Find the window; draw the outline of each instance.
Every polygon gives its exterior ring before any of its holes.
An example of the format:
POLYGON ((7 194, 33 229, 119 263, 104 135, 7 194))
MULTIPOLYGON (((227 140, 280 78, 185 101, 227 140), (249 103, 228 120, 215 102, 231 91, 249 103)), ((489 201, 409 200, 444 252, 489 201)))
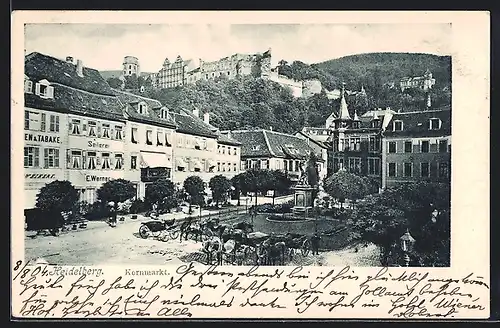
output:
POLYGON ((115 139, 118 140, 123 140, 123 130, 122 126, 115 126, 115 139))
MULTIPOLYGON (((233 171, 235 171, 236 173, 237 169, 237 163, 233 163, 233 171)), ((269 162, 268 160, 268 164, 269 166, 269 162)))
POLYGON ((172 135, 171 133, 165 133, 165 146, 169 147, 173 146, 172 145, 171 139, 172 135))
POLYGON ((53 98, 53 92, 54 88, 51 86, 49 86, 48 82, 44 81, 36 84, 35 90, 35 94, 41 97, 42 98, 49 99, 53 98))
POLYGON ((102 169, 110 169, 111 167, 111 163, 110 154, 108 153, 102 153, 102 169))
POLYGON ((96 152, 87 152, 87 158, 86 169, 92 170, 96 169, 97 165, 97 156, 96 152))
POLYGON ((24 88, 24 92, 27 93, 32 93, 33 91, 33 82, 28 80, 25 80, 24 88))
POLYGON ((388 163, 388 176, 391 177, 396 177, 396 163, 388 163))
POLYGON ((202 149, 201 148, 201 144, 199 139, 195 139, 194 142, 194 148, 198 150, 202 149))
POLYGON ((39 149, 38 147, 28 146, 29 147, 24 147, 24 167, 39 167, 39 149))
POLYGON ((397 121, 397 120, 393 122, 393 131, 402 131, 403 129, 403 122, 401 121, 397 121))
POLYGON ((412 151, 412 142, 410 141, 405 141, 404 144, 404 152, 407 153, 411 153, 412 151))
POLYGON ((131 142, 135 144, 139 143, 138 142, 137 136, 138 130, 136 127, 132 127, 131 130, 131 142))
POLYGON ((412 177, 413 173, 412 175, 412 163, 404 163, 404 167, 403 168, 404 172, 402 173, 404 173, 404 177, 412 177))
POLYGON ((55 115, 50 115, 49 130, 51 132, 59 132, 59 116, 55 115))
POLYGON ((147 105, 144 103, 139 103, 138 108, 138 113, 141 114, 147 114, 147 105))
POLYGON ((157 141, 156 145, 159 146, 163 145, 164 138, 163 133, 163 131, 157 131, 157 141))
MULTIPOLYGON (((33 130, 40 131, 42 127, 41 118, 41 117, 40 113, 38 113, 30 111, 25 111, 25 129, 28 130, 33 130)), ((45 129, 45 124, 43 124, 43 128, 45 129)))
POLYGON ((389 142, 388 145, 388 152, 391 153, 396 153, 397 149, 397 145, 396 142, 389 142))
POLYGON ((261 167, 264 169, 269 169, 269 160, 261 160, 261 167))
POLYGON ((260 149, 260 145, 254 145, 253 147, 252 145, 252 150, 255 151, 261 150, 260 149))
POLYGON ((293 171, 293 162, 291 159, 288 163, 289 167, 288 168, 289 171, 293 171))
POLYGON ((379 124, 379 121, 378 120, 374 120, 372 121, 371 122, 371 128, 378 128, 379 124))
POLYGON ((369 136, 369 151, 374 152, 376 152, 380 150, 380 138, 375 136, 371 136, 370 138, 369 136))
POLYGON ((78 169, 82 168, 82 151, 76 150, 72 150, 70 154, 71 154, 70 157, 71 160, 69 164, 70 168, 74 169, 78 169))
POLYGON ((424 153, 428 153, 429 151, 429 141, 421 141, 421 152, 424 153))
POLYGON ((355 157, 351 157, 348 159, 349 171, 351 173, 361 174, 361 158, 355 157))
POLYGON ((133 155, 131 157, 130 168, 134 170, 137 169, 137 156, 133 155))
POLYGON ((46 115, 45 113, 41 113, 40 130, 41 131, 46 131, 46 115))
POLYGON ((59 149, 51 148, 45 148, 44 151, 44 168, 58 168, 59 166, 59 149))
POLYGON ((359 151, 360 149, 360 138, 350 138, 350 150, 353 151, 359 151))
POLYGON ((71 126, 71 134, 78 135, 80 135, 81 131, 81 125, 80 127, 81 121, 77 119, 72 119, 70 124, 71 126))
POLYGON ((429 163, 421 163, 421 177, 429 177, 430 175, 430 168, 429 163))
POLYGON ((448 162, 440 162, 438 168, 438 173, 439 177, 444 178, 448 178, 449 176, 449 166, 448 162))
POLYGON ((237 149, 236 146, 234 149, 234 153, 232 154, 237 155, 237 149))
POLYGON ((438 118, 431 118, 429 121, 429 130, 439 130, 441 127, 441 120, 438 118))
POLYGON ((88 121, 88 135, 92 137, 96 137, 97 135, 97 123, 94 121, 88 121))
POLYGON ((217 162, 217 171, 220 172, 221 170, 221 163, 219 162, 217 162))
POLYGON ((121 170, 123 167, 123 155, 121 154, 115 154, 115 169, 117 170, 121 170))
POLYGON ((446 140, 440 140, 439 143, 439 151, 440 153, 444 153, 447 152, 448 148, 448 141, 446 140))
POLYGON ((224 146, 222 146, 222 154, 225 154, 226 147, 224 146))
POLYGON ((167 119, 168 117, 168 113, 166 109, 161 109, 161 118, 163 119, 167 119))
POLYGON ((380 173, 380 159, 378 158, 368 158, 368 175, 379 175, 380 173))
POLYGON ((108 138, 109 140, 110 136, 110 125, 108 124, 103 123, 102 126, 102 138, 108 138))
POLYGON ((334 158, 333 163, 334 172, 336 172, 343 168, 343 158, 334 158))

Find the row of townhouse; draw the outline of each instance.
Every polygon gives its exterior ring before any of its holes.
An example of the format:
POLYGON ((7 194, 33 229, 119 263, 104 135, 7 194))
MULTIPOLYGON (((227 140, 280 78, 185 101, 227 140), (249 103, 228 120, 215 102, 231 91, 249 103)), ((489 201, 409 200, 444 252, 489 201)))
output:
POLYGON ((372 177, 382 189, 406 182, 424 181, 443 182, 450 182, 451 176, 451 107, 431 108, 409 112, 396 112, 388 108, 369 111, 360 117, 355 112, 351 116, 345 99, 344 92, 342 92, 338 109, 334 110, 327 120, 324 128, 313 128, 305 127, 300 133, 310 139, 327 146, 327 172, 328 176, 342 169, 359 175, 372 177))
POLYGON ((196 110, 194 113, 182 110, 175 112, 163 106, 158 101, 111 88, 97 70, 83 66, 81 61, 73 62, 72 58, 61 60, 35 52, 25 56, 24 103, 24 170, 25 208, 34 208, 39 190, 46 184, 56 180, 68 180, 80 191, 82 200, 92 203, 96 201, 96 190, 106 181, 119 178, 130 180, 136 185, 138 198, 144 197, 146 186, 159 178, 167 178, 180 185, 189 175, 198 175, 206 182, 215 175, 222 174, 230 178, 240 172, 241 143, 220 133, 209 122, 208 113, 201 119, 196 110))

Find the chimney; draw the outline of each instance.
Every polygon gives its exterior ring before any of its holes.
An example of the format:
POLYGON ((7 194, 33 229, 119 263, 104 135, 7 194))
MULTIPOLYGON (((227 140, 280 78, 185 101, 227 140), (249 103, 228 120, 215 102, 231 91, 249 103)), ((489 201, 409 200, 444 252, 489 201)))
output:
POLYGON ((208 112, 203 115, 203 119, 204 123, 209 124, 210 124, 210 115, 208 112))
POLYGON ((273 127, 271 125, 269 128, 270 131, 273 131, 273 127))
POLYGON ((78 59, 77 62, 76 66, 77 74, 79 77, 83 77, 83 65, 82 60, 78 59))
POLYGON ((71 63, 73 64, 74 62, 74 60, 72 56, 67 56, 66 58, 66 62, 71 63))
POLYGON ((199 117, 199 109, 193 109, 193 115, 197 117, 199 117))

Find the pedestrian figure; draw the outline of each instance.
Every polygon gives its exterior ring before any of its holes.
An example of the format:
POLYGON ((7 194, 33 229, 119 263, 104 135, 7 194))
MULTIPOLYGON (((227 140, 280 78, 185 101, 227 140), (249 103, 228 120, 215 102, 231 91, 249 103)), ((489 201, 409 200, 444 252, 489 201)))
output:
POLYGON ((115 203, 113 202, 109 202, 108 204, 110 208, 109 209, 110 216, 109 220, 110 224, 111 227, 115 227, 117 222, 117 212, 115 207, 115 203))
POLYGON ((314 234, 311 238, 312 254, 315 255, 319 255, 319 244, 321 237, 317 234, 319 233, 314 233, 314 234))

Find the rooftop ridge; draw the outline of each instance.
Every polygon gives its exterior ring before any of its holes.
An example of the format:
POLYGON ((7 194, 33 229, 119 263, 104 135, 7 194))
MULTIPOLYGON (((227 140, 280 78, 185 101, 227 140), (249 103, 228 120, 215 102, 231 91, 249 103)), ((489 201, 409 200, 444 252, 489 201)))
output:
POLYGON ((158 103, 163 107, 165 106, 159 101, 155 99, 142 96, 138 95, 125 91, 112 88, 112 90, 116 91, 117 92, 130 95, 141 99, 153 101, 158 103))
POLYGON ((92 95, 105 97, 114 98, 118 99, 118 101, 120 101, 116 95, 112 95, 96 93, 81 89, 66 85, 61 83, 55 82, 50 82, 49 80, 50 84, 51 84, 64 87, 69 89, 84 93, 92 95))
POLYGON ((276 156, 276 155, 273 151, 270 144, 268 137, 266 132, 268 131, 265 130, 263 128, 261 132, 263 133, 266 144, 266 147, 267 145, 269 151, 272 156, 276 156))

